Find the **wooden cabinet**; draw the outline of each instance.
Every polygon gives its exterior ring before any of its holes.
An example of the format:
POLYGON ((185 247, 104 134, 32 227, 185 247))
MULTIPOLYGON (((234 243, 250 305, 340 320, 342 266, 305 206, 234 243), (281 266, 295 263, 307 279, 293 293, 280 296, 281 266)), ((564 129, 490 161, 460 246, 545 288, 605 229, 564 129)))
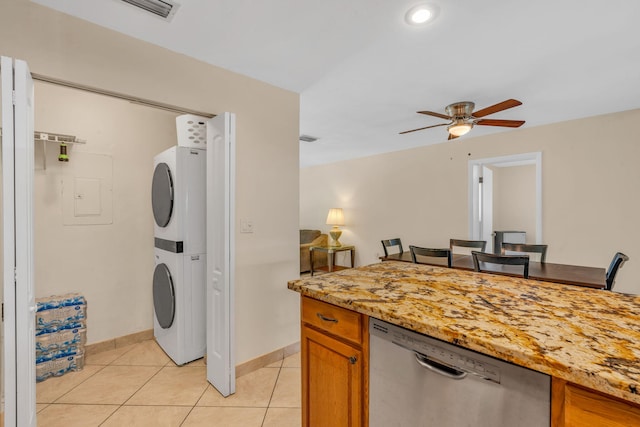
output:
POLYGON ((561 379, 553 378, 552 385, 552 427, 621 427, 640 426, 640 405, 629 402, 569 383, 561 379))
MULTIPOLYGON (((368 427, 369 336, 367 316, 308 297, 302 297, 301 311, 302 399, 302 427, 368 427)), ((640 405, 576 385, 557 378, 552 378, 551 427, 621 427, 640 426, 640 405)))
POLYGON ((368 358, 369 352, 368 317, 361 314, 306 297, 302 297, 301 312, 302 316, 301 337, 302 372, 302 425, 306 427, 368 427, 368 358))

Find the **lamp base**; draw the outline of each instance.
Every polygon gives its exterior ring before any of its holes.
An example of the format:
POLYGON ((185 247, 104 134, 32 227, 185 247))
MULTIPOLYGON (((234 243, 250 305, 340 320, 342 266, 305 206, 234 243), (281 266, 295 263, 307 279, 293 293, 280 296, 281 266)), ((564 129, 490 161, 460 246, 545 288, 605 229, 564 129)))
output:
POLYGON ((330 231, 329 233, 331 237, 330 247, 341 247, 342 245, 339 241, 340 235, 341 237, 342 231, 336 226, 334 226, 330 231))

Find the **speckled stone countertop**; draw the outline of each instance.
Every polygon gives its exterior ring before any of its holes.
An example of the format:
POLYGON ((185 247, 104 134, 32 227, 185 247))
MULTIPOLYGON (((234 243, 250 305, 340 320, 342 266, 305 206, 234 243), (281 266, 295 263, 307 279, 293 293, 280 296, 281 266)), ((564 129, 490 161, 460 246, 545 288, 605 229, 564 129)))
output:
POLYGON ((400 262, 386 262, 288 282, 288 288, 304 295, 333 304, 544 373, 640 404, 640 297, 593 289, 481 273, 400 262))

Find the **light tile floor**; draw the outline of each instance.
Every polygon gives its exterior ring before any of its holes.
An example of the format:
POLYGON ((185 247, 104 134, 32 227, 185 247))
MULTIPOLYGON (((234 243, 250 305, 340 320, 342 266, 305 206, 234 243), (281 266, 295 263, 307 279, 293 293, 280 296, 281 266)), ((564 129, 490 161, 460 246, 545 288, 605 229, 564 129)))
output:
POLYGON ((83 370, 37 383, 37 414, 39 427, 76 426, 134 427, 141 426, 160 427, 187 426, 297 427, 301 426, 300 367, 300 353, 236 379, 236 394, 223 398, 206 380, 206 367, 202 359, 181 367, 176 366, 155 342, 151 340, 129 346, 88 356, 83 370))

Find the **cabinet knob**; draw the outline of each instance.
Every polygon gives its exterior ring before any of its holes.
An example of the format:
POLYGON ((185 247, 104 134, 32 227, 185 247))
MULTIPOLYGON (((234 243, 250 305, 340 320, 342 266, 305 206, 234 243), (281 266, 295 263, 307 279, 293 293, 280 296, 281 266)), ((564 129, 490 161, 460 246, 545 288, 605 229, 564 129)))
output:
POLYGON ((349 361, 352 365, 356 363, 357 361, 357 357, 355 356, 351 356, 350 358, 349 356, 349 361))

